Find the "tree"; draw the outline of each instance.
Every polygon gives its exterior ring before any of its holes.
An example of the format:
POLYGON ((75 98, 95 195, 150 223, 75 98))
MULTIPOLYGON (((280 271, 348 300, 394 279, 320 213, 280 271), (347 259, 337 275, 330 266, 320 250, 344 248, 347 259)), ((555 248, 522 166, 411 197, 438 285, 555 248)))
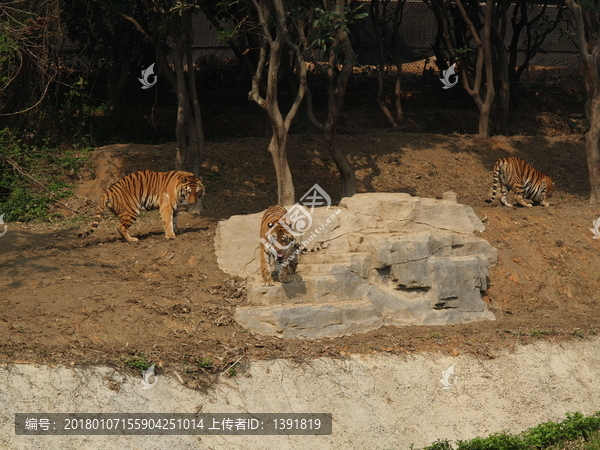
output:
POLYGON ((600 203, 600 77, 599 73, 600 45, 600 5, 598 0, 566 0, 567 6, 573 15, 575 23, 575 39, 581 58, 582 69, 586 92, 585 114, 589 124, 589 129, 586 134, 586 147, 588 171, 590 183, 590 203, 595 204, 600 203))
POLYGON ((478 137, 489 138, 489 131, 490 119, 495 95, 494 78, 494 58, 492 42, 492 38, 496 0, 489 0, 485 3, 484 20, 481 24, 480 15, 481 6, 477 0, 455 0, 455 8, 449 0, 423 0, 435 14, 438 25, 438 30, 434 51, 438 59, 437 66, 443 69, 448 66, 441 50, 441 42, 445 47, 451 62, 459 62, 459 66, 463 87, 472 98, 479 112, 478 137))
POLYGON ((491 113, 491 120, 495 133, 500 134, 505 134, 508 130, 508 122, 510 99, 510 88, 508 58, 507 50, 505 45, 506 35, 507 31, 509 0, 497 0, 493 16, 491 33, 492 62, 493 66, 495 95, 491 113))
POLYGON ((557 13, 548 12, 547 7, 550 0, 543 0, 540 12, 531 18, 532 7, 539 7, 528 0, 516 0, 514 4, 507 0, 494 0, 484 4, 471 0, 424 0, 436 17, 438 28, 433 48, 436 58, 436 63, 440 70, 446 70, 450 63, 459 61, 463 82, 468 81, 466 90, 473 98, 480 112, 479 136, 487 135, 482 129, 490 126, 485 124, 490 122, 497 134, 507 133, 510 102, 516 97, 512 94, 517 88, 519 78, 537 52, 541 51, 541 47, 546 38, 562 21, 564 6, 559 5, 551 10, 557 13), (492 13, 490 28, 486 24, 488 11, 492 13), (518 56, 524 52, 524 61, 518 66, 518 56), (489 31, 490 40, 488 53, 486 37, 489 31), (511 36, 509 46, 505 45, 507 35, 511 36), (491 72, 487 70, 491 58, 491 72), (494 83, 489 83, 490 72, 494 83), (491 98, 491 107, 486 107, 491 98), (485 115, 490 115, 487 123, 485 115), (509 24, 513 33, 509 33, 509 24), (493 91, 488 88, 493 84, 493 91))
POLYGON ((532 58, 541 50, 547 36, 556 29, 559 23, 564 20, 564 14, 566 7, 564 4, 558 4, 555 8, 547 9, 550 0, 544 0, 538 13, 532 16, 533 8, 540 5, 530 3, 530 0, 517 0, 514 4, 511 19, 512 36, 508 49, 509 55, 508 70, 512 93, 518 89, 518 82, 523 72, 527 69, 532 58), (520 65, 517 64, 517 60, 523 44, 524 44, 524 62, 520 65), (526 34, 521 41, 523 32, 526 34), (556 14, 552 13, 554 10, 556 14))
POLYGON ((292 122, 304 97, 306 89, 306 68, 301 49, 292 39, 288 27, 288 17, 284 8, 283 0, 250 0, 257 14, 261 32, 260 39, 260 56, 255 70, 252 76, 252 87, 248 97, 266 110, 271 123, 272 135, 268 148, 274 163, 278 187, 278 204, 285 206, 295 203, 295 192, 286 153, 286 148, 289 129, 292 122), (294 101, 284 117, 280 105, 278 97, 278 84, 283 52, 287 49, 294 53, 299 85, 294 101), (266 94, 261 94, 261 87, 265 81, 265 68, 267 68, 266 79, 266 94))
MULTIPOLYGON (((255 72, 257 67, 260 55, 260 47, 261 35, 260 28, 256 25, 258 21, 256 12, 252 6, 247 2, 231 2, 227 0, 216 2, 213 0, 202 0, 200 6, 207 18, 219 33, 221 38, 229 45, 236 57, 243 65, 250 79, 255 72), (234 29, 229 30, 232 24, 234 29)), ((266 91, 266 84, 261 85, 261 91, 266 91)))
MULTIPOLYGON (((319 70, 325 74, 327 82, 328 110, 327 117, 324 125, 317 120, 312 111, 312 101, 308 106, 310 119, 316 126, 324 132, 324 138, 329 152, 333 159, 340 174, 341 188, 341 197, 347 197, 352 196, 357 192, 355 172, 343 149, 338 144, 338 128, 339 120, 343 111, 346 88, 350 76, 355 65, 355 55, 350 40, 348 25, 368 15, 357 11, 361 8, 351 8, 348 0, 338 0, 332 1, 322 0, 322 8, 313 8, 310 12, 310 32, 308 36, 302 32, 303 27, 298 27, 302 34, 302 39, 311 50, 312 61, 319 70), (316 55, 317 48, 323 52, 322 58, 316 55)), ((307 98, 310 100, 310 91, 307 98)))
MULTIPOLYGON (((473 99, 479 111, 478 137, 489 138, 489 124, 492 105, 495 96, 492 47, 491 43, 492 21, 494 14, 495 0, 487 0, 485 7, 485 13, 483 27, 478 23, 479 5, 477 0, 469 2, 469 12, 465 9, 462 0, 456 0, 456 4, 461 16, 469 31, 471 36, 475 43, 476 53, 474 76, 470 74, 466 67, 461 71, 464 88, 473 99)), ((460 59, 464 66, 467 66, 466 52, 462 52, 460 59)))
POLYGON ((401 100, 401 85, 402 63, 400 56, 400 25, 402 21, 404 8, 406 0, 393 1, 389 0, 370 0, 370 14, 374 35, 372 39, 377 48, 378 62, 378 88, 377 101, 384 114, 392 127, 396 128, 402 126, 404 122, 401 100), (395 113, 395 118, 386 102, 385 88, 386 68, 390 63, 396 67, 394 78, 393 106, 395 113))
MULTIPOLYGON (((90 0, 85 1, 77 0, 66 0, 63 4, 63 12, 62 16, 68 30, 70 39, 76 47, 76 52, 80 55, 85 54, 85 64, 91 73, 106 73, 106 98, 110 111, 115 109, 131 75, 138 66, 144 45, 143 37, 132 27, 130 23, 113 14, 107 14, 104 7, 90 0)), ((143 15, 137 3, 122 0, 118 5, 119 9, 131 17, 135 17, 138 22, 142 21, 143 15)), ((114 1, 112 6, 117 7, 114 1)))
POLYGON ((114 6, 102 0, 94 0, 132 24, 143 37, 148 42, 154 47, 160 71, 175 90, 178 105, 176 125, 177 151, 175 165, 176 170, 191 170, 195 175, 199 174, 205 143, 201 119, 201 112, 197 91, 194 67, 192 57, 192 28, 191 23, 192 13, 197 10, 198 6, 194 0, 141 0, 149 23, 148 27, 144 27, 142 23, 114 6), (169 52, 173 60, 174 70, 170 67, 167 56, 169 52), (167 42, 172 45, 170 52, 167 42))
POLYGON ((448 69, 448 65, 447 61, 450 59, 454 60, 454 55, 452 51, 456 46, 451 40, 449 10, 448 10, 451 5, 447 0, 423 0, 425 4, 429 7, 434 14, 437 22, 437 28, 436 37, 433 46, 433 50, 435 57, 437 67, 441 71, 448 69), (445 46, 447 53, 442 52, 445 46))
POLYGON ((29 0, 16 0, 11 2, 0 2, 0 116, 10 116, 20 114, 36 108, 46 96, 51 85, 58 77, 62 47, 62 28, 60 20, 60 0, 40 2, 29 0))

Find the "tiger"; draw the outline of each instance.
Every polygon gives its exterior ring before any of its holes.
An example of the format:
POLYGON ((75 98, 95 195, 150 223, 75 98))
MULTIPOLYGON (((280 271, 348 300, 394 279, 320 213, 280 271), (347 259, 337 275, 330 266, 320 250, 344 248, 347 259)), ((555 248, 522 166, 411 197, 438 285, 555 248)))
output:
POLYGON ((546 207, 550 206, 547 200, 552 194, 554 190, 554 185, 551 178, 547 175, 537 170, 531 165, 521 158, 516 156, 511 156, 500 159, 495 163, 494 170, 493 190, 491 198, 485 201, 491 204, 495 199, 499 180, 500 182, 502 194, 500 200, 502 204, 509 207, 514 206, 507 201, 507 195, 510 189, 514 191, 516 203, 526 207, 532 207, 532 204, 526 203, 524 199, 530 200, 535 204, 540 204, 546 207))
POLYGON ((273 205, 268 208, 263 215, 260 230, 260 240, 262 249, 259 249, 261 270, 264 285, 269 286, 273 285, 273 274, 276 274, 279 282, 284 283, 288 283, 292 281, 290 274, 295 274, 297 265, 298 246, 291 232, 293 225, 287 216, 287 211, 285 207, 278 205, 273 205))
POLYGON ((93 233, 98 226, 104 209, 108 207, 119 218, 120 224, 116 228, 127 243, 137 243, 139 240, 129 234, 128 229, 138 217, 140 210, 146 210, 159 209, 162 219, 167 240, 175 238, 177 229, 177 216, 179 207, 195 204, 205 194, 205 188, 201 179, 188 172, 179 171, 159 172, 147 170, 133 173, 119 180, 103 193, 96 211, 95 220, 89 231, 77 234, 81 237, 86 237, 93 233))

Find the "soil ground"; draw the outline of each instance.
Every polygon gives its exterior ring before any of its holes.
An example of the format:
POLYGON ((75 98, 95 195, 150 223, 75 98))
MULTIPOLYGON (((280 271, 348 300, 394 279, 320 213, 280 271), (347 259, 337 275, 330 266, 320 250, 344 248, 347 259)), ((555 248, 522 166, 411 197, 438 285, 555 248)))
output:
MULTIPOLYGON (((276 183, 266 137, 248 137, 213 140, 207 146, 203 175, 207 186, 203 215, 180 214, 180 233, 175 240, 166 242, 157 210, 143 214, 131 231, 141 240, 136 246, 125 243, 115 229, 116 219, 107 212, 95 234, 81 240, 75 234, 88 229, 100 192, 126 173, 142 169, 171 170, 175 145, 116 145, 97 149, 91 158, 89 173, 83 174, 75 196, 65 203, 85 214, 48 224, 10 223, 7 234, 0 239, 2 290, 0 322, 0 361, 75 365, 100 363, 127 369, 135 358, 177 369, 189 387, 204 387, 219 373, 235 362, 238 374, 248 359, 288 358, 296 361, 321 356, 346 357, 350 354, 385 352, 395 354, 430 351, 456 355, 465 352, 491 359, 499 349, 523 345, 538 340, 584 339, 600 332, 600 240, 592 238, 591 223, 600 216, 600 207, 588 204, 588 187, 583 136, 577 134, 500 137, 483 140, 470 135, 411 133, 376 133, 339 137, 356 168, 360 192, 406 192, 416 196, 440 198, 444 191, 456 191, 460 203, 471 205, 487 227, 481 235, 498 249, 498 266, 490 268, 490 286, 485 297, 497 320, 450 326, 384 327, 374 332, 337 339, 302 341, 253 336, 233 321, 235 307, 246 303, 244 281, 224 274, 217 266, 213 241, 216 223, 233 215, 257 212, 276 202, 276 183), (491 191, 493 161, 510 154, 521 156, 552 177, 557 189, 548 208, 507 207, 483 202, 491 191)), ((319 134, 297 134, 290 137, 288 152, 298 198, 316 182, 339 202, 337 173, 319 134)))

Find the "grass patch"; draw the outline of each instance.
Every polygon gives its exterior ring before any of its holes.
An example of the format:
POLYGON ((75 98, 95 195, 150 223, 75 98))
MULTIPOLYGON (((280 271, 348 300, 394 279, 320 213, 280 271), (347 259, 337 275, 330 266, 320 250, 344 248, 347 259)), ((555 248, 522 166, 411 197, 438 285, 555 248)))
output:
POLYGON ((550 421, 533 428, 528 429, 519 434, 515 435, 506 432, 493 434, 485 438, 478 437, 465 441, 459 440, 453 445, 447 440, 437 442, 423 448, 423 450, 600 450, 600 411, 587 417, 577 411, 576 413, 566 413, 566 419, 559 423, 550 421))
POLYGON ((145 356, 141 352, 136 355, 124 358, 125 365, 126 364, 133 369, 140 371, 140 374, 143 374, 152 365, 151 362, 147 361, 145 356))
POLYGON ((551 334, 551 332, 547 330, 532 330, 530 333, 531 336, 537 338, 541 338, 547 335, 551 334))
POLYGON ((9 129, 0 130, 0 214, 4 214, 4 222, 40 220, 48 220, 52 218, 52 207, 61 199, 70 196, 81 167, 87 159, 87 150, 79 150, 69 146, 59 148, 39 147, 31 145, 20 139, 9 129))

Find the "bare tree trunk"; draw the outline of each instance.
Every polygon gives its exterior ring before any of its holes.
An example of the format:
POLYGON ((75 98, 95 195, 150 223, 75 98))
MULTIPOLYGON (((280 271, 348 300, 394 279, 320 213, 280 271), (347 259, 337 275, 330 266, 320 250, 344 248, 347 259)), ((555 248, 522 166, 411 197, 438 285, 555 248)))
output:
POLYGON ((586 135, 586 146, 587 160, 590 183, 590 203, 595 204, 600 203, 600 117, 600 99, 597 94, 596 97, 591 103, 590 108, 590 128, 586 135))
POLYGON ((94 0, 115 14, 132 23, 146 41, 153 45, 156 52, 156 57, 161 73, 172 86, 176 93, 178 106, 177 111, 176 128, 177 148, 175 166, 176 170, 191 170, 198 176, 204 147, 204 137, 202 129, 200 109, 195 82, 194 70, 191 57, 191 40, 192 36, 191 15, 194 9, 192 5, 184 5, 178 13, 171 13, 165 10, 164 6, 159 5, 157 0, 141 0, 144 5, 152 26, 152 35, 134 18, 123 13, 111 5, 102 0, 94 0), (167 58, 165 46, 161 38, 161 32, 162 28, 167 28, 173 47, 172 55, 175 71, 172 70, 167 58), (189 148, 192 149, 193 162, 189 163, 189 148), (186 81, 185 66, 187 61, 188 76, 186 81))
POLYGON ((479 110, 478 136, 484 138, 489 138, 489 127, 491 107, 495 94, 493 79, 493 62, 491 50, 491 31, 495 0, 488 0, 485 7, 485 17, 483 29, 483 34, 481 38, 476 28, 465 10, 461 0, 456 0, 456 4, 465 23, 469 29, 477 47, 477 53, 475 75, 475 79, 472 79, 467 70, 461 70, 465 90, 471 95, 479 110), (482 100, 482 93, 484 97, 482 100))
POLYGON ((324 136, 328 149, 336 165, 340 175, 341 186, 341 190, 340 194, 342 198, 347 197, 351 197, 357 193, 355 170, 351 163, 348 160, 345 153, 338 144, 338 136, 335 125, 328 128, 326 124, 324 136))
POLYGON ((378 67, 378 72, 377 77, 378 83, 377 102, 380 108, 386 117, 388 121, 392 127, 397 127, 398 124, 391 113, 386 104, 385 99, 385 92, 384 88, 385 82, 385 65, 381 62, 378 67))
POLYGON ((496 107, 496 113, 494 123, 494 131, 498 134, 506 134, 508 131, 508 123, 510 104, 510 84, 508 76, 508 67, 506 63, 506 52, 501 49, 498 55, 497 80, 497 91, 498 91, 496 107))
MULTIPOLYGON (((324 136, 327 146, 340 174, 341 190, 341 197, 350 197, 357 193, 355 172, 344 151, 338 144, 337 126, 343 110, 344 99, 347 83, 354 66, 354 54, 348 34, 342 27, 337 27, 335 34, 335 43, 329 50, 329 61, 326 72, 327 77, 328 105, 328 114, 324 129, 324 136), (341 71, 336 75, 337 68, 341 65, 341 71)), ((343 10, 346 5, 347 0, 336 0, 335 8, 339 9, 339 17, 344 17, 343 10)))
POLYGON ((397 71, 396 72, 394 92, 394 103, 396 111, 397 122, 399 125, 404 124, 404 120, 403 111, 401 104, 401 87, 402 63, 397 61, 396 64, 397 71))
POLYGON ((181 33, 172 37, 176 39, 173 51, 173 61, 175 70, 176 78, 177 114, 176 125, 176 130, 177 148, 175 166, 176 170, 183 170, 185 166, 188 142, 187 138, 186 119, 190 117, 189 106, 187 102, 188 94, 185 81, 185 76, 183 64, 185 42, 185 36, 181 33))
POLYGON ((386 117, 392 127, 397 127, 398 124, 389 110, 385 101, 385 92, 384 88, 385 84, 385 74, 386 76, 385 64, 386 60, 384 50, 384 44, 381 27, 385 27, 385 23, 382 23, 382 20, 379 8, 380 4, 380 0, 371 0, 370 5, 370 14, 375 36, 374 42, 376 43, 378 56, 379 60, 377 78, 378 83, 377 102, 380 108, 386 117))
POLYGON ((584 8, 573 0, 566 0, 567 5, 574 17, 576 25, 576 42, 581 56, 582 66, 587 97, 585 107, 585 114, 590 126, 586 136, 586 149, 588 169, 590 184, 590 203, 595 204, 600 203, 600 80, 598 63, 600 56, 600 22, 597 12, 591 8, 584 8))
POLYGON ((282 0, 251 0, 258 14, 262 36, 259 59, 256 69, 252 77, 252 87, 248 97, 267 111, 271 122, 272 136, 268 149, 271 154, 275 168, 278 186, 278 204, 286 206, 294 204, 295 200, 295 193, 286 153, 287 138, 290 126, 304 97, 306 86, 306 69, 303 56, 299 46, 292 42, 287 26, 287 17, 282 0), (293 103, 284 119, 278 101, 278 85, 279 71, 281 67, 282 54, 286 46, 294 51, 299 80, 299 86, 293 103), (264 71, 268 60, 266 96, 260 95, 264 71), (273 18, 275 25, 275 37, 273 37, 273 18), (275 17, 270 17, 273 12, 275 17))
POLYGON ((436 65, 440 71, 446 70, 449 67, 442 51, 442 42, 453 63, 457 58, 454 50, 456 47, 451 41, 450 28, 449 24, 448 11, 449 2, 446 0, 423 0, 426 5, 430 8, 436 17, 437 27, 437 32, 433 47, 434 54, 436 58, 436 65))
POLYGON ((295 195, 292 177, 286 153, 287 137, 287 133, 282 124, 272 126, 273 133, 269 144, 268 149, 272 156, 275 170, 278 188, 278 204, 285 206, 290 206, 294 203, 295 195))
POLYGON ((493 122, 494 130, 497 134, 506 134, 508 129, 508 122, 510 102, 510 86, 507 49, 504 44, 506 35, 508 0, 498 0, 498 8, 494 15, 493 36, 492 43, 495 50, 493 54, 494 58, 494 69, 497 97, 494 106, 493 122))
POLYGON ((199 175, 204 146, 204 137, 202 128, 200 107, 197 92, 195 74, 192 61, 191 34, 191 10, 187 9, 181 12, 179 19, 179 28, 172 24, 171 33, 172 39, 175 43, 173 51, 173 59, 176 77, 176 92, 178 101, 176 134, 178 143, 175 166, 177 170, 191 170, 195 175, 199 175))
POLYGON ((187 63, 189 94, 189 100, 191 104, 191 115, 188 126, 194 130, 189 133, 196 139, 192 148, 193 154, 192 171, 194 175, 199 176, 200 170, 205 148, 205 137, 203 131, 201 109, 197 91, 195 71, 193 63, 192 47, 191 36, 192 38, 191 12, 186 21, 186 25, 188 36, 186 49, 187 63))
POLYGON ((402 125, 404 121, 401 103, 401 82, 402 64, 398 57, 399 31, 405 0, 401 0, 397 2, 392 2, 389 0, 371 0, 370 5, 370 15, 374 33, 373 41, 376 45, 379 62, 378 67, 378 84, 377 103, 392 127, 396 128, 402 125), (394 84, 393 105, 395 110, 396 118, 387 106, 385 94, 386 64, 387 60, 391 60, 397 69, 396 75, 394 78, 394 84), (391 22, 392 31, 391 34, 387 32, 387 22, 391 22), (392 3, 396 5, 396 9, 391 13, 388 11, 392 3))
POLYGON ((345 68, 339 76, 336 84, 330 69, 328 72, 328 97, 329 101, 328 114, 324 129, 324 137, 328 149, 336 165, 340 175, 341 189, 341 197, 350 197, 357 193, 355 170, 343 150, 338 144, 338 138, 337 127, 343 108, 345 90, 347 82, 352 66, 350 65, 349 69, 345 68))

